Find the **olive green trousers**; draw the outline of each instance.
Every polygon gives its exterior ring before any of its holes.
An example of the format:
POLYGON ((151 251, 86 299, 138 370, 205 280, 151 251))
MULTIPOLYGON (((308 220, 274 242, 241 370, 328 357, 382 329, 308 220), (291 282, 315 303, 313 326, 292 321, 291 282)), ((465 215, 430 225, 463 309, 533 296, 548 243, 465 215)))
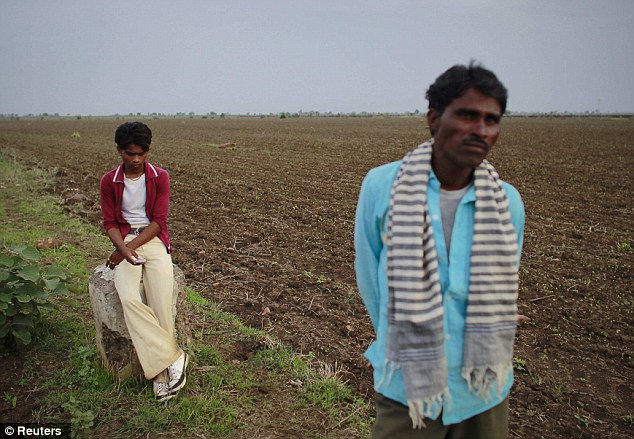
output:
POLYGON ((482 413, 457 424, 443 425, 440 415, 436 420, 425 419, 426 428, 418 429, 413 429, 408 407, 393 400, 387 398, 377 392, 375 396, 376 414, 376 420, 373 430, 372 439, 507 439, 508 433, 509 397, 498 405, 482 413))

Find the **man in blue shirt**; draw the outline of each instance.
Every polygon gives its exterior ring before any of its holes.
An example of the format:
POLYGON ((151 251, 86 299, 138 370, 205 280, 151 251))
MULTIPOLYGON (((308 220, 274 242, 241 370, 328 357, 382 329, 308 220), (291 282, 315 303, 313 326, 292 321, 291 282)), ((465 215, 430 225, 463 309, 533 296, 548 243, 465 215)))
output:
POLYGON ((433 137, 405 156, 403 160, 381 166, 370 171, 363 182, 357 208, 355 228, 355 266, 358 286, 376 333, 376 339, 364 354, 373 365, 377 415, 373 433, 374 438, 442 438, 487 439, 506 438, 508 433, 508 395, 513 382, 512 359, 517 316, 518 269, 523 237, 524 209, 520 195, 515 188, 500 179, 494 167, 484 159, 499 136, 501 118, 506 108, 507 90, 491 71, 472 63, 468 66, 456 65, 438 77, 426 93, 429 103, 427 121, 433 137))

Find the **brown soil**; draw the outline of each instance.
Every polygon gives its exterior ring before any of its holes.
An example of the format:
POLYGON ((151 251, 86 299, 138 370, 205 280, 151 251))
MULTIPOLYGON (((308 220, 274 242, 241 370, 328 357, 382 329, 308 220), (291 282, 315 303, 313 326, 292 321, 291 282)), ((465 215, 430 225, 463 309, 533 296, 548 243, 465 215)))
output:
MULTIPOLYGON (((353 237, 354 212, 361 180, 369 168, 398 159, 429 135, 422 118, 297 118, 283 119, 232 118, 228 119, 149 120, 155 136, 150 161, 169 170, 172 178, 171 230, 175 262, 185 271, 190 285, 251 325, 266 329, 301 352, 314 352, 321 359, 342 366, 356 392, 370 400, 372 394, 371 371, 362 354, 373 339, 373 330, 355 287, 353 237)), ((520 292, 520 312, 532 319, 517 332, 516 356, 525 361, 524 370, 518 370, 511 400, 511 438, 621 438, 634 434, 632 342, 633 304, 633 214, 634 120, 627 118, 506 118, 503 123, 503 133, 490 158, 504 179, 516 186, 524 198, 527 215, 520 292)), ((99 177, 118 162, 111 138, 120 120, 83 120, 0 122, 0 148, 24 163, 57 170, 56 192, 73 210, 83 212, 95 225, 99 222, 98 187, 99 177), (81 133, 79 140, 69 136, 74 130, 81 133)), ((19 361, 2 363, 4 369, 20 368, 19 361)), ((0 416, 5 414, 5 402, 0 401, 0 416)))

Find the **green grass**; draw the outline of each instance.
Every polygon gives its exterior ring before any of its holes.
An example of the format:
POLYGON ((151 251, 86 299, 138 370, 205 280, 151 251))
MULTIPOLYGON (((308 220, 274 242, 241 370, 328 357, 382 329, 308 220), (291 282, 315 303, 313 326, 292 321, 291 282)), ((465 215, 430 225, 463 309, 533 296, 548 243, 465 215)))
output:
POLYGON ((256 437, 264 430, 276 437, 275 428, 283 427, 284 436, 323 437, 323 432, 328 430, 328 437, 368 437, 370 429, 369 409, 364 401, 356 397, 340 378, 337 369, 316 360, 312 354, 298 355, 265 331, 245 325, 237 316, 226 312, 194 290, 187 288, 193 339, 189 349, 193 354, 188 375, 188 384, 178 397, 164 404, 155 403, 149 382, 130 379, 118 382, 103 368, 94 343, 94 329, 88 295, 88 281, 93 269, 111 250, 109 241, 98 227, 82 221, 59 205, 57 197, 50 194, 52 175, 39 169, 28 170, 0 155, 0 245, 35 244, 40 238, 57 238, 62 242, 58 247, 41 250, 43 264, 55 262, 71 274, 71 297, 56 301, 56 309, 46 314, 36 329, 33 343, 26 352, 2 352, 0 356, 19 355, 24 363, 14 387, 3 392, 1 402, 18 409, 25 399, 21 395, 37 392, 41 395, 41 404, 32 413, 32 421, 42 423, 71 422, 74 436, 121 438, 133 436, 204 437, 226 437, 240 433, 245 437, 256 437), (237 342, 253 348, 247 359, 236 360, 231 354, 237 342), (280 417, 288 422, 280 424, 280 417))

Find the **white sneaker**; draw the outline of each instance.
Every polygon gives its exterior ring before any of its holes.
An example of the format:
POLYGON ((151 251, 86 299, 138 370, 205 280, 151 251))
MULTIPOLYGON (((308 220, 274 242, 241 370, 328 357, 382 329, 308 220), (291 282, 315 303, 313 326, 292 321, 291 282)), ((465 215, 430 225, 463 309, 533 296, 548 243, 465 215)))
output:
POLYGON ((162 402, 166 401, 175 397, 177 392, 170 392, 170 388, 168 383, 163 383, 154 381, 153 384, 153 389, 156 401, 158 402, 162 402))
POLYGON ((188 363, 189 358, 187 354, 183 352, 179 358, 171 365, 168 367, 168 371, 170 379, 169 384, 169 391, 174 393, 179 391, 185 385, 186 381, 186 370, 188 363))

